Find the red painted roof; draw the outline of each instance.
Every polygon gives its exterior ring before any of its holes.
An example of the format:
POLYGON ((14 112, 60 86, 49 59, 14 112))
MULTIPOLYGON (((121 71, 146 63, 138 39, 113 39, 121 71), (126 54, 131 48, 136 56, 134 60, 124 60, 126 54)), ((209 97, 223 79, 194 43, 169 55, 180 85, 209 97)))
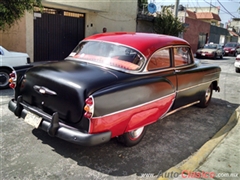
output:
POLYGON ((196 17, 196 13, 192 12, 193 11, 186 10, 187 13, 189 18, 196 19, 198 19, 196 17))
POLYGON ((229 30, 230 35, 233 36, 238 36, 236 37, 240 36, 238 34, 234 32, 229 30))
POLYGON ((93 40, 110 42, 117 43, 135 48, 136 49, 141 52, 147 57, 153 52, 160 48, 173 45, 188 45, 190 44, 186 41, 180 38, 173 36, 164 35, 149 33, 145 33, 125 32, 108 32, 110 33, 105 33, 93 35, 84 39, 85 40, 93 40))
POLYGON ((215 19, 213 20, 221 21, 221 20, 218 14, 217 14, 210 12, 197 12, 196 14, 196 18, 199 19, 215 19))
POLYGON ((188 13, 188 17, 194 19, 198 19, 202 20, 200 19, 210 20, 215 19, 213 20, 221 21, 221 20, 218 14, 217 14, 210 12, 195 12, 197 13, 187 10, 185 11, 188 13))

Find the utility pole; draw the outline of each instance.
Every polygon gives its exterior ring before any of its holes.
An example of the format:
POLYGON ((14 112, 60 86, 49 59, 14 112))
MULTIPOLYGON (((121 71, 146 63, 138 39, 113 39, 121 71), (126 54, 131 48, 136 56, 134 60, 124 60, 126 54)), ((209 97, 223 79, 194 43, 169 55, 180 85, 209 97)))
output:
POLYGON ((175 11, 175 17, 178 17, 178 12, 179 0, 176 0, 175 4, 175 8, 174 13, 175 11))

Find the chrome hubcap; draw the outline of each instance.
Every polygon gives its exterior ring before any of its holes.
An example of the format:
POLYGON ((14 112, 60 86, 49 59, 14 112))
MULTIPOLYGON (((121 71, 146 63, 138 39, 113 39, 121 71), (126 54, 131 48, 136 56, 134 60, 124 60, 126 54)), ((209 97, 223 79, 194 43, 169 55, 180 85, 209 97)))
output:
POLYGON ((139 137, 142 133, 144 129, 144 127, 140 127, 142 128, 139 128, 130 132, 129 133, 131 139, 135 139, 139 137))
POLYGON ((208 102, 210 98, 211 92, 211 88, 210 87, 206 90, 205 97, 206 102, 208 102))

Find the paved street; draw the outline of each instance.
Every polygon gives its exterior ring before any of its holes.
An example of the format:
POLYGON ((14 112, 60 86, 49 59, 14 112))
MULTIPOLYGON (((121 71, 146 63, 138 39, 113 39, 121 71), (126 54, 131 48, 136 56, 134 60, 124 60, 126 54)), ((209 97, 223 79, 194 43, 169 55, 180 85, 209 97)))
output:
POLYGON ((0 137, 1 154, 0 158, 1 166, 0 178, 5 180, 18 179, 44 180, 49 179, 53 180, 66 179, 131 179, 151 179, 142 177, 146 175, 155 176, 160 173, 179 163, 193 154, 220 129, 224 126, 233 112, 240 104, 240 74, 236 73, 233 65, 235 58, 226 56, 221 60, 207 60, 201 59, 200 63, 216 64, 220 65, 222 69, 220 80, 221 93, 214 92, 212 101, 208 108, 202 109, 194 106, 176 113, 150 126, 143 140, 139 145, 129 148, 124 147, 114 139, 105 144, 93 147, 81 147, 49 136, 43 131, 34 129, 29 125, 24 123, 22 119, 18 119, 8 110, 7 105, 13 95, 13 91, 9 89, 0 91, 0 97, 1 113, 0 126, 1 130, 0 137))

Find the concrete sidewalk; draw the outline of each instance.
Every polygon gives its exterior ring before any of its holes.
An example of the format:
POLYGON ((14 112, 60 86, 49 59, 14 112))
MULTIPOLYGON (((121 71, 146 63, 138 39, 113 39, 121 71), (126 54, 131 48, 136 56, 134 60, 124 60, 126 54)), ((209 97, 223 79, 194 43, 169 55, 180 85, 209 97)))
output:
POLYGON ((240 179, 240 105, 232 115, 227 124, 210 140, 203 145, 197 152, 187 159, 158 176, 158 180, 184 180, 188 179, 195 180, 205 179, 228 180, 234 180, 240 179))

